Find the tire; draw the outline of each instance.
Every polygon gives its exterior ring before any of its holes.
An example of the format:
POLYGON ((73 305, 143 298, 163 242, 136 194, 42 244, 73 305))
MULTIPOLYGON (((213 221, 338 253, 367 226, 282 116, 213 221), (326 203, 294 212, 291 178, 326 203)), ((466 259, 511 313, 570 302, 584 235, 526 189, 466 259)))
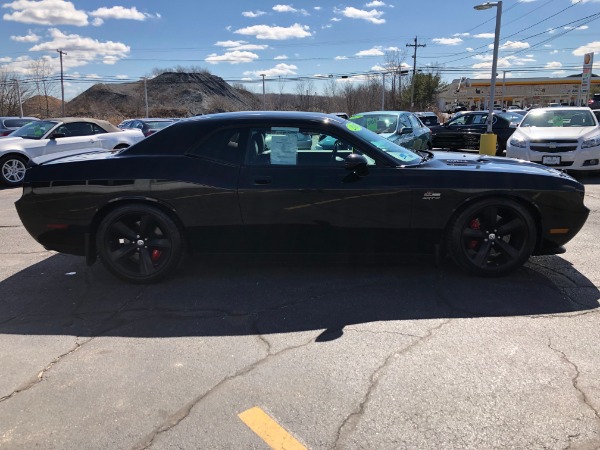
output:
POLYGON ((506 274, 522 266, 532 253, 536 242, 536 229, 533 218, 527 209, 513 200, 498 198, 494 198, 474 203, 458 214, 450 224, 447 238, 450 255, 455 262, 470 274, 484 276, 497 276, 506 274))
POLYGON ((183 240, 181 231, 171 218, 161 210, 145 204, 131 204, 119 207, 111 212, 101 221, 96 234, 96 246, 100 260, 109 272, 126 281, 134 283, 149 283, 157 281, 167 276, 178 266, 183 254, 183 240))
POLYGON ((0 159, 0 180, 4 185, 11 186, 17 186, 22 184, 25 175, 27 164, 27 159, 24 157, 16 155, 8 155, 0 159))
POLYGON ((496 145, 496 151, 495 155, 498 156, 503 156, 505 148, 504 147, 501 142, 497 138, 496 145))

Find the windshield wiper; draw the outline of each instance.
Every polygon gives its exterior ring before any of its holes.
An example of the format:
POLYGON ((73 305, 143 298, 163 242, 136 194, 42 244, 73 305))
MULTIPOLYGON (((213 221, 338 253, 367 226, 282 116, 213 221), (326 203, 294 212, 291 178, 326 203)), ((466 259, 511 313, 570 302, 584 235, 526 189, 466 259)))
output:
POLYGON ((428 150, 417 150, 416 152, 420 155, 422 159, 420 163, 421 164, 426 162, 434 158, 434 153, 428 150))

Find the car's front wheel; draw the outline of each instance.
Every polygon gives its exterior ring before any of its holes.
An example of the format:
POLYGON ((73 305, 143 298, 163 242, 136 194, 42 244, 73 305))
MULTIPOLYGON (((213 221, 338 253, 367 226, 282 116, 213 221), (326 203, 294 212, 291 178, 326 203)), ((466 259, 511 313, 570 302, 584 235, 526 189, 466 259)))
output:
POLYGON ((469 206, 456 216, 449 226, 448 233, 448 245, 451 256, 457 264, 471 274, 487 276, 503 275, 512 271, 524 264, 533 252, 536 240, 536 230, 533 218, 530 213, 525 207, 513 200, 498 198, 476 202, 469 206))
POLYGON ((183 240, 181 231, 171 218, 161 210, 145 204, 132 204, 121 206, 111 212, 101 221, 96 234, 96 246, 100 260, 111 273, 124 280, 135 283, 143 283, 154 282, 165 277, 177 267, 181 259, 183 251, 183 240))
POLYGON ((16 155, 7 155, 0 159, 0 180, 4 185, 11 186, 19 186, 23 181, 26 170, 27 161, 24 157, 16 155))

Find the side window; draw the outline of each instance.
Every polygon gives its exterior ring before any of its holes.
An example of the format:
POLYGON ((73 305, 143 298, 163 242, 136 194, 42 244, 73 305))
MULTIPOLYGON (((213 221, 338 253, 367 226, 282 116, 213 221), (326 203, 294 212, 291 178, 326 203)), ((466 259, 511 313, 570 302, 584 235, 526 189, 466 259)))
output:
POLYGON ((227 129, 216 132, 207 139, 192 148, 187 154, 193 156, 205 158, 227 163, 241 164, 243 158, 246 132, 239 129, 227 129))
POLYGON ((450 121, 449 124, 454 125, 465 125, 466 123, 467 116, 465 115, 460 115, 460 116, 450 121))
POLYGON ((408 117, 412 127, 416 129, 420 128, 424 127, 423 126, 419 119, 415 116, 411 114, 412 115, 408 115, 408 117))
POLYGON ((88 136, 94 134, 93 129, 91 123, 83 122, 75 122, 71 123, 68 123, 59 128, 66 130, 65 134, 69 137, 84 136, 88 136))
POLYGON ((399 119, 399 125, 398 129, 400 129, 402 127, 406 128, 410 128, 413 126, 410 121, 407 115, 400 115, 398 121, 399 119))
MULTIPOLYGON (((303 129, 291 127, 271 127, 269 128, 258 128, 250 130, 245 162, 248 166, 336 166, 343 167, 345 159, 350 153, 361 153, 343 139, 329 134, 324 134, 317 130, 303 129)), ((371 164, 375 164, 374 160, 367 158, 371 164)))
POLYGON ((105 130, 101 127, 96 124, 91 124, 93 132, 93 134, 101 134, 106 133, 106 130, 105 130))

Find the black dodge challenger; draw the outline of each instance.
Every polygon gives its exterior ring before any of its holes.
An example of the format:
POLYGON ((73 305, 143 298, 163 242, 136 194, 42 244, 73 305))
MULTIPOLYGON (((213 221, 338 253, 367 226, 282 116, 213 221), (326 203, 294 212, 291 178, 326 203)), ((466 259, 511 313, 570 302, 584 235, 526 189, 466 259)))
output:
POLYGON ((197 252, 295 252, 394 253, 431 251, 450 255, 457 264, 474 275, 503 275, 521 266, 532 255, 560 253, 585 223, 589 211, 584 205, 584 186, 566 174, 544 166, 512 159, 466 154, 423 151, 418 153, 397 145, 354 123, 331 115, 297 112, 240 112, 201 116, 181 121, 118 153, 96 151, 54 159, 50 156, 35 159, 27 170, 22 196, 15 205, 28 232, 47 249, 84 256, 91 265, 98 257, 110 272, 124 280, 141 283, 155 281, 172 272, 185 254, 197 252), (310 136, 311 147, 298 149, 298 132, 310 136), (335 141, 333 148, 325 150, 318 143, 324 139, 335 141))

